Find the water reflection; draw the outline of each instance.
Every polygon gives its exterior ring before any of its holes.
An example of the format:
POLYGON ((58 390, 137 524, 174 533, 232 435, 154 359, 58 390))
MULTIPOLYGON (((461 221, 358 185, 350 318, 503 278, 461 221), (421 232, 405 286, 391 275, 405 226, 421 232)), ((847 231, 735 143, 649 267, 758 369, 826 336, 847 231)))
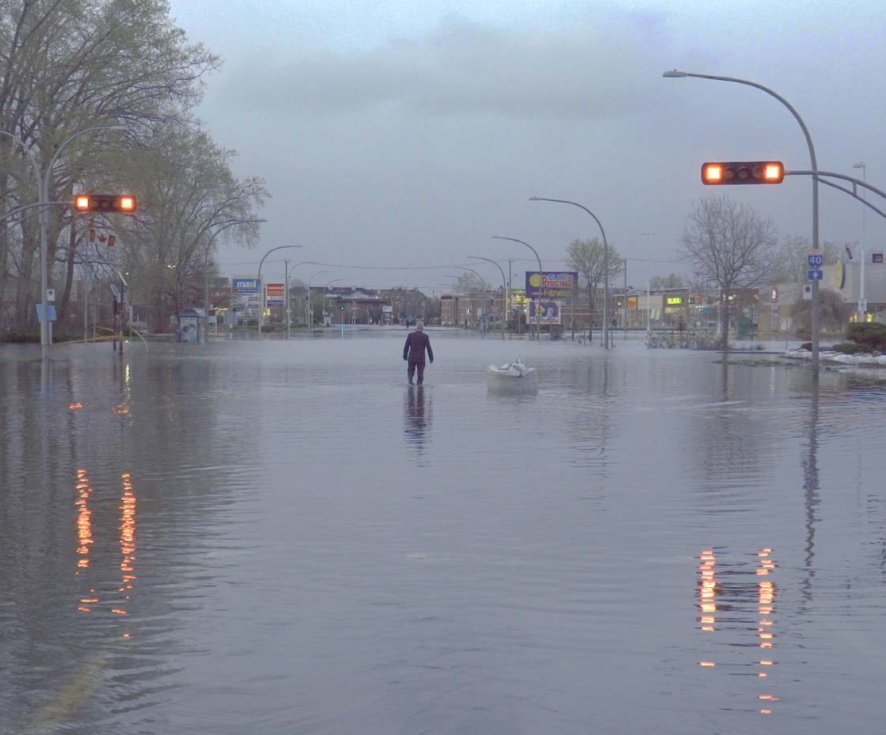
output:
POLYGON ((90 548, 94 541, 92 530, 92 513, 89 507, 89 498, 93 490, 85 469, 78 469, 76 486, 77 494, 75 502, 77 509, 77 532, 78 540, 77 553, 79 557, 77 561, 77 574, 81 570, 89 567, 90 562, 89 555, 90 548))
POLYGON ((727 551, 707 547, 699 556, 698 594, 699 604, 698 628, 704 635, 722 634, 723 640, 718 646, 706 645, 708 651, 722 651, 721 655, 699 661, 700 667, 712 669, 725 667, 730 675, 755 674, 758 679, 766 679, 765 686, 758 688, 755 694, 758 712, 764 715, 773 714, 773 704, 779 700, 769 679, 771 669, 776 663, 773 653, 776 638, 775 629, 775 613, 776 587, 771 577, 776 568, 771 548, 759 549, 754 561, 740 559, 729 564, 727 551), (743 653, 757 647, 757 652, 750 658, 743 653), (739 649, 738 657, 729 654, 730 649, 739 649), (725 558, 718 564, 718 555, 725 558), (747 635, 754 632, 755 640, 747 635))
POLYGON ((482 369, 498 360, 490 340, 450 339, 433 386, 388 388, 401 335, 379 331, 376 337, 213 344, 190 351, 158 345, 120 359, 106 350, 59 348, 47 374, 27 350, 0 351, 0 536, 6 556, 0 577, 0 733, 186 732, 237 735, 259 726, 263 735, 429 732, 439 733, 751 732, 768 713, 767 733, 818 735, 882 730, 885 492, 876 459, 886 438, 882 392, 852 390, 840 374, 822 373, 821 401, 805 370, 718 363, 709 355, 631 349, 630 341, 609 352, 553 342, 526 346, 525 358, 544 369, 541 391, 531 396, 488 396, 482 369), (423 476, 432 493, 413 491, 417 463, 423 476))
MULTIPOLYGON (((120 533, 119 539, 121 556, 120 566, 121 574, 121 583, 118 591, 122 596, 122 602, 113 608, 113 612, 123 615, 128 613, 128 603, 130 599, 136 578, 134 563, 136 556, 136 509, 137 501, 132 481, 131 473, 125 471, 122 475, 122 494, 119 507, 121 516, 119 529, 120 533)), ((128 630, 123 636, 129 637, 128 630)))
POLYGON ((426 394, 425 386, 409 386, 407 390, 404 405, 404 432, 407 445, 414 449, 416 453, 421 453, 427 440, 431 425, 431 418, 432 409, 430 396, 426 394))
POLYGON ((811 375, 809 414, 807 424, 807 450, 802 462, 806 536, 804 561, 806 573, 802 587, 804 602, 811 602, 813 595, 813 579, 815 575, 814 563, 815 553, 815 534, 817 518, 817 509, 820 503, 820 486, 818 462, 818 437, 820 414, 820 396, 819 375, 811 375))

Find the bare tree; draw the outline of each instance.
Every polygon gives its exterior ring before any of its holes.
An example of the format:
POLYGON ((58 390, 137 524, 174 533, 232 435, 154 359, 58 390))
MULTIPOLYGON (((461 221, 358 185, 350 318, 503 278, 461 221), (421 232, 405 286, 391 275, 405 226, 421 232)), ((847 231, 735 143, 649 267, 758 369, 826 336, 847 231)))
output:
MULTIPOLYGON (((91 127, 128 124, 130 145, 137 145, 159 122, 187 121, 189 110, 200 100, 202 76, 220 63, 200 45, 189 44, 183 32, 172 24, 166 0, 125 1, 115 0, 1 0, 0 5, 0 129, 7 134, 0 137, 0 192, 5 194, 0 205, 0 214, 37 202, 33 160, 42 175, 65 141, 64 155, 57 158, 49 177, 49 200, 55 202, 69 200, 74 183, 86 178, 107 183, 122 157, 115 153, 123 142, 118 132, 113 147, 99 133, 72 139, 72 135, 91 127)), ((35 219, 27 209, 11 230, 7 226, 0 235, 0 302, 11 285, 16 289, 16 321, 33 320, 32 300, 39 241, 35 219)), ((49 211, 48 264, 50 284, 55 280, 55 261, 65 262, 68 292, 77 240, 66 231, 72 215, 60 207, 49 211)))
POLYGON ((478 293, 483 293, 491 289, 490 285, 486 281, 476 274, 472 272, 468 272, 460 275, 454 285, 455 290, 463 294, 478 293))
POLYGON ((680 243, 680 255, 689 264, 697 280, 718 287, 721 339, 723 348, 728 350, 729 298, 736 290, 756 288, 765 282, 772 259, 772 252, 777 240, 776 229, 769 218, 762 218, 750 207, 738 203, 726 196, 707 196, 698 202, 688 217, 680 243))
MULTIPOLYGON (((819 292, 819 313, 822 330, 832 334, 844 334, 848 324, 849 316, 852 311, 851 307, 843 301, 841 294, 833 289, 821 288, 819 292)), ((805 337, 810 337, 812 333, 812 301, 803 299, 794 303, 791 308, 791 315, 798 328, 798 333, 805 337)))
MULTIPOLYGON (((608 253, 604 254, 604 245, 598 238, 590 240, 575 239, 567 248, 567 255, 566 262, 568 267, 578 272, 580 281, 588 288, 589 313, 594 317, 597 289, 604 280, 605 269, 604 263, 608 264, 608 279, 611 284, 616 277, 623 272, 624 262, 622 257, 612 245, 608 245, 608 253)), ((598 323, 602 323, 602 317, 597 318, 598 323)))
POLYGON ((649 284, 650 289, 655 290, 674 289, 685 288, 687 284, 685 283, 684 279, 680 274, 672 273, 666 276, 654 276, 650 279, 649 284))
MULTIPOLYGON (((770 273, 767 279, 767 284, 773 286, 786 283, 806 283, 808 271, 807 255, 811 247, 811 240, 807 237, 794 235, 786 237, 779 242, 774 251, 770 273)), ((848 246, 825 242, 820 247, 824 255, 824 262, 828 264, 838 261, 848 246)))
MULTIPOLYGON (((121 169, 130 189, 140 192, 140 211, 134 216, 115 215, 109 224, 120 237, 113 254, 123 271, 129 272, 133 299, 154 306, 158 321, 163 321, 186 305, 203 302, 205 286, 215 267, 212 257, 222 236, 251 249, 257 245, 260 221, 257 214, 269 195, 261 178, 236 179, 230 169, 235 152, 218 147, 205 132, 195 126, 160 125, 148 148, 133 151, 121 169)), ((78 237, 83 238, 88 228, 80 225, 78 237)))

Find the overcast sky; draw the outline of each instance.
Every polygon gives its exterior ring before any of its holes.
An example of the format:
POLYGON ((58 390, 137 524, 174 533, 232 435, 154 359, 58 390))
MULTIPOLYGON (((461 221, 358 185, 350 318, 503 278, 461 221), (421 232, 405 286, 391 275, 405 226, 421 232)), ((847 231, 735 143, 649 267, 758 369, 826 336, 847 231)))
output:
MULTIPOLYGON (((424 291, 445 291, 468 264, 495 285, 502 277, 492 264, 467 259, 468 254, 497 260, 521 284, 524 270, 537 268, 528 247, 492 238, 493 234, 525 240, 538 251, 545 270, 563 269, 566 246, 574 239, 601 236, 596 222, 576 206, 527 201, 532 195, 578 201, 600 218, 609 243, 628 259, 628 282, 641 288, 652 275, 687 271, 677 259, 678 241, 691 206, 712 190, 699 182, 702 161, 782 159, 788 169, 808 170, 811 161, 801 129, 786 107, 764 92, 742 85, 695 79, 663 79, 661 73, 670 68, 751 80, 774 90, 794 106, 810 130, 820 169, 856 176, 886 190, 886 11, 881 0, 716 0, 575 1, 537 0, 171 0, 172 16, 188 35, 223 58, 223 70, 211 76, 198 114, 219 145, 236 150, 235 174, 264 177, 273 196, 265 210, 261 245, 254 251, 225 246, 220 260, 224 275, 255 275, 263 253, 280 245, 302 245, 302 250, 281 250, 268 257, 261 271, 266 280, 283 279, 283 259, 315 262, 297 266, 291 276, 318 284, 421 287, 424 291)), ((782 236, 811 236, 811 179, 796 175, 781 185, 717 188, 773 218, 782 236)), ((821 240, 865 243, 867 250, 886 248, 886 222, 846 194, 821 186, 821 240)))

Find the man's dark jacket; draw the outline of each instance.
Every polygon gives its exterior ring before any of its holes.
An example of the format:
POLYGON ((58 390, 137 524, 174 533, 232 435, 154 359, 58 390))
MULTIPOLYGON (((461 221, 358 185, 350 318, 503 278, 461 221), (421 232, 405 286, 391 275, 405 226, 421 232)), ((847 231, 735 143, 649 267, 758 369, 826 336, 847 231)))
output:
POLYGON ((416 364, 425 364, 425 350, 427 352, 428 357, 432 363, 434 359, 429 337, 422 331, 413 331, 407 336, 403 352, 403 359, 416 364))

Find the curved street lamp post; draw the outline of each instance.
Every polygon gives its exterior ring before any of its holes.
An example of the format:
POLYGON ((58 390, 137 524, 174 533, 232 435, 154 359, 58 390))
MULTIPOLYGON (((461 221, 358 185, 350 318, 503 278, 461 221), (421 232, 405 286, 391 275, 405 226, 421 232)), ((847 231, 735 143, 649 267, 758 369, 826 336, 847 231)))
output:
POLYGON ((283 249, 301 248, 301 245, 286 245, 282 246, 278 246, 267 251, 261 259, 259 264, 257 277, 259 289, 259 304, 258 327, 258 339, 261 339, 262 331, 262 327, 263 313, 265 305, 265 290, 261 280, 261 274, 262 266, 266 258, 273 252, 283 249))
MULTIPOLYGON (((537 251, 531 245, 524 241, 515 238, 502 236, 491 236, 496 239, 506 240, 516 242, 525 246, 531 250, 535 256, 537 261, 540 278, 543 271, 542 263, 537 251)), ((536 341, 540 341, 540 326, 538 316, 536 313, 536 323, 535 327, 536 341)))
MULTIPOLYGON (((333 279, 324 284, 324 292, 321 307, 322 312, 326 312, 326 302, 328 298, 327 292, 331 284, 343 281, 343 278, 339 278, 337 279, 333 279)), ((311 333, 313 337, 313 332, 311 332, 311 333)), ((325 321, 324 326, 325 328, 325 321)))
POLYGON ((211 234, 206 246, 206 254, 204 260, 204 310, 208 325, 208 320, 210 308, 209 293, 209 283, 208 268, 210 255, 212 254, 212 245, 216 237, 225 230, 237 225, 267 222, 265 219, 250 219, 248 220, 233 220, 222 222, 220 227, 211 234))
POLYGON ((480 256, 473 256, 469 255, 468 258, 482 260, 491 263, 497 267, 501 273, 503 284, 503 295, 504 301, 501 318, 502 339, 506 339, 506 329, 509 304, 509 291, 505 275, 503 269, 497 261, 480 256))
MULTIPOLYGON (((794 107, 784 98, 773 90, 761 84, 752 81, 731 77, 687 72, 674 69, 663 73, 663 78, 697 78, 734 83, 756 88, 773 97, 785 106, 797 121, 804 135, 809 153, 812 172, 812 250, 819 250, 819 200, 818 185, 819 181, 816 155, 811 136, 805 123, 794 107)), ((812 370, 817 375, 819 368, 820 307, 819 284, 817 280, 812 280, 812 370)))
POLYGON ((306 326, 310 334, 313 326, 313 313, 311 295, 311 283, 316 276, 323 274, 335 273, 331 270, 323 270, 316 272, 309 277, 307 285, 307 291, 305 311, 306 326))
MULTIPOLYGON (((479 285, 484 287, 486 283, 485 280, 479 272, 469 267, 463 266, 454 265, 452 266, 460 269, 469 271, 476 275, 479 280, 479 285)), ((478 322, 478 329, 479 327, 479 321, 478 322)), ((477 318, 479 319, 479 314, 477 318)))
POLYGON ((604 287, 603 310, 603 343, 604 349, 610 349, 609 328, 609 287, 608 282, 609 270, 608 247, 605 231, 598 217, 589 209, 583 205, 573 201, 532 196, 529 201, 543 201, 569 204, 577 207, 583 210, 591 216, 595 221, 600 229, 603 241, 603 262, 604 287))

